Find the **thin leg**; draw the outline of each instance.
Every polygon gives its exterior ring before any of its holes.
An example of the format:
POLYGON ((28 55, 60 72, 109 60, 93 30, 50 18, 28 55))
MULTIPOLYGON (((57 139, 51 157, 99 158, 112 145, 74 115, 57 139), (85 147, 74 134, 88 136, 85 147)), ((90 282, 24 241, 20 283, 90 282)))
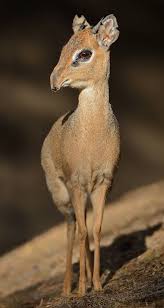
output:
MULTIPOLYGON (((87 246, 85 246, 86 250, 86 270, 87 278, 89 285, 90 286, 91 286, 92 280, 93 270, 92 266, 93 268, 92 263, 91 252, 89 246, 89 239, 87 234, 85 245, 87 246)), ((79 240, 80 238, 80 232, 79 234, 79 240)))
POLYGON ((102 184, 92 193, 91 197, 91 201, 93 206, 94 214, 93 234, 95 246, 94 256, 94 260, 93 279, 94 289, 97 290, 97 291, 102 289, 100 279, 100 244, 101 228, 103 216, 104 207, 105 201, 105 197, 107 189, 107 185, 106 184, 102 184))
POLYGON ((86 272, 85 274, 86 266, 86 242, 87 232, 85 215, 85 211, 86 197, 84 192, 83 192, 79 187, 74 189, 72 199, 73 206, 75 210, 76 217, 78 224, 79 233, 80 249, 80 268, 79 287, 79 295, 84 295, 86 290, 86 272))
POLYGON ((93 284, 92 283, 93 267, 92 257, 89 245, 89 238, 87 234, 86 243, 86 269, 87 277, 89 285, 93 284))
POLYGON ((71 291, 72 272, 72 258, 74 239, 75 238, 76 222, 75 218, 72 214, 71 216, 67 216, 67 247, 66 264, 66 269, 64 283, 63 291, 64 295, 69 295, 71 291))

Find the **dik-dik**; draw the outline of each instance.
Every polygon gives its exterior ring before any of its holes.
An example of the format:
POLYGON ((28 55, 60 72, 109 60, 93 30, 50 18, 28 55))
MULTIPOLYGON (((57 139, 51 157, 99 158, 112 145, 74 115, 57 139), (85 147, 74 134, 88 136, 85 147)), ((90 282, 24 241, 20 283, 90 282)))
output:
POLYGON ((59 61, 51 74, 50 81, 52 91, 56 91, 67 86, 78 88, 80 92, 76 109, 72 112, 69 112, 57 120, 50 131, 44 142, 41 155, 42 165, 45 172, 47 184, 52 196, 54 202, 60 211, 64 214, 67 221, 67 243, 66 270, 64 282, 64 294, 68 296, 71 291, 72 265, 72 259, 73 245, 75 234, 76 220, 78 228, 80 252, 80 263, 79 294, 84 296, 86 289, 86 274, 89 281, 93 283, 94 289, 98 291, 101 290, 100 273, 100 236, 106 192, 110 188, 114 170, 119 158, 120 146, 119 130, 117 121, 113 113, 109 98, 108 80, 110 71, 110 45, 117 40, 119 33, 116 18, 112 15, 103 18, 96 26, 92 27, 83 16, 79 17, 76 15, 73 21, 73 29, 74 33, 66 45, 62 49, 59 61), (94 254, 93 267, 90 252, 88 235, 86 221, 86 205, 89 198, 93 207, 94 217, 93 222, 94 254))

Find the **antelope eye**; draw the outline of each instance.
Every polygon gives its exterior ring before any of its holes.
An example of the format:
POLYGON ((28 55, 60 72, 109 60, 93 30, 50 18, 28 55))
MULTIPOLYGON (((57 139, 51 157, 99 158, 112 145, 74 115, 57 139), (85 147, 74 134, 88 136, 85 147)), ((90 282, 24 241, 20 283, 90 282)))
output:
POLYGON ((89 60, 92 54, 91 50, 85 49, 81 51, 77 56, 77 60, 82 61, 82 62, 85 61, 89 60))
POLYGON ((88 49, 84 49, 80 51, 75 57, 72 63, 72 66, 77 67, 80 65, 80 62, 86 62, 90 59, 92 55, 92 51, 88 49))

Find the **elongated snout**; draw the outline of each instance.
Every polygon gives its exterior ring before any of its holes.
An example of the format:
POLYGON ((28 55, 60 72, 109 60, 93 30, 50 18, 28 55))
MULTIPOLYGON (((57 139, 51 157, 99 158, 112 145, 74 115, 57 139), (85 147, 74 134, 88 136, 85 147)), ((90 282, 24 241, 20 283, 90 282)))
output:
POLYGON ((50 81, 51 90, 54 92, 58 91, 59 89, 60 91, 60 88, 69 86, 71 82, 71 80, 67 78, 64 78, 63 74, 60 73, 54 69, 52 73, 51 72, 50 81))
POLYGON ((60 87, 57 81, 56 75, 57 74, 53 71, 50 76, 50 86, 52 91, 55 92, 59 90, 60 88, 60 87))

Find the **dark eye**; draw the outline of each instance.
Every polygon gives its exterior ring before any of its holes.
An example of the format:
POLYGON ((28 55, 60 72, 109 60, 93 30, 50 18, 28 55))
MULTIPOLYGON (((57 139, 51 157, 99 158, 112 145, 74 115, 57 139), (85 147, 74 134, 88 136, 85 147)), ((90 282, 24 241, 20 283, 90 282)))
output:
POLYGON ((72 66, 79 66, 80 61, 81 62, 85 62, 89 60, 92 55, 92 51, 88 49, 83 49, 83 50, 79 52, 76 56, 75 60, 73 61, 72 66))
POLYGON ((82 62, 85 61, 89 60, 92 54, 93 53, 89 50, 87 49, 85 49, 81 51, 77 56, 77 60, 82 61, 82 62))

